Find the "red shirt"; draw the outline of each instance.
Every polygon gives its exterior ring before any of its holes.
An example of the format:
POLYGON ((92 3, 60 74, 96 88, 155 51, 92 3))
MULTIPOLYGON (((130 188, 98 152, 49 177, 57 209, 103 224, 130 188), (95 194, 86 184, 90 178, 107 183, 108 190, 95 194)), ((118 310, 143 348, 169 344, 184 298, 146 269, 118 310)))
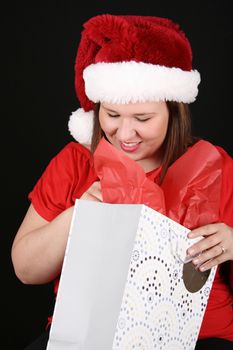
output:
MULTIPOLYGON (((64 149, 53 158, 47 167, 31 193, 29 194, 29 198, 38 214, 48 221, 52 220, 64 210, 74 205, 76 199, 80 197, 91 185, 97 178, 94 169, 93 160, 89 151, 81 145, 75 142, 71 142, 63 148, 64 149)), ((216 337, 224 338, 233 341, 233 309, 232 311, 233 297, 230 284, 226 284, 220 274, 218 268, 209 299, 199 335, 199 338, 216 337)), ((233 169, 233 160, 222 148, 216 147, 222 158, 222 182, 220 208, 220 221, 225 223, 233 227, 233 183, 232 179, 233 169)), ((150 179, 156 182, 156 179, 159 173, 159 169, 156 169, 146 174, 150 179)), ((57 292, 58 282, 55 285, 55 293, 57 292)))

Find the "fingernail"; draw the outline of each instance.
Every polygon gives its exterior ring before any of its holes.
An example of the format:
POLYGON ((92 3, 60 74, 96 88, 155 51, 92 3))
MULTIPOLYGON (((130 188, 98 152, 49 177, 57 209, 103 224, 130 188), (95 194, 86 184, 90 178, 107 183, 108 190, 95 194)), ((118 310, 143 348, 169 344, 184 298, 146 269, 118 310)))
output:
POLYGON ((193 262, 194 264, 198 264, 199 263, 199 259, 194 259, 193 262))
POLYGON ((194 250, 190 249, 192 250, 188 250, 188 255, 192 257, 194 254, 194 250))
POLYGON ((206 267, 202 266, 200 268, 201 271, 205 271, 206 269, 206 267))

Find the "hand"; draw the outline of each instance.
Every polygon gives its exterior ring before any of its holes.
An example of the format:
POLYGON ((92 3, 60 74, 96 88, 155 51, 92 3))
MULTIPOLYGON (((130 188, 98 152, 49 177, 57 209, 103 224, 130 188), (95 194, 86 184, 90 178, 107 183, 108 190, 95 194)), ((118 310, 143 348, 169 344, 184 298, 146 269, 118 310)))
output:
POLYGON ((198 242, 194 244, 187 250, 187 254, 190 256, 198 255, 192 261, 202 272, 209 269, 228 260, 233 260, 233 228, 228 226, 223 223, 216 223, 203 226, 193 230, 187 235, 190 239, 202 236, 204 237, 198 242))
POLYGON ((80 199, 94 201, 102 202, 103 200, 102 194, 101 191, 100 183, 101 182, 97 181, 93 183, 89 188, 80 198, 80 199))

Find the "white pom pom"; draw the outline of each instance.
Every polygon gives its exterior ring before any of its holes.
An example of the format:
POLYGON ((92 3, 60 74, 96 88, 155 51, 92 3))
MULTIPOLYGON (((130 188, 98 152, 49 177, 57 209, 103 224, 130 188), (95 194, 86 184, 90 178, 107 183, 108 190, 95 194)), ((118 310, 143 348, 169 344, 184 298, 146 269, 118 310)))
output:
POLYGON ((83 108, 79 108, 71 114, 68 124, 68 128, 70 132, 70 133, 79 143, 89 145, 91 144, 93 129, 94 111, 85 112, 83 108))

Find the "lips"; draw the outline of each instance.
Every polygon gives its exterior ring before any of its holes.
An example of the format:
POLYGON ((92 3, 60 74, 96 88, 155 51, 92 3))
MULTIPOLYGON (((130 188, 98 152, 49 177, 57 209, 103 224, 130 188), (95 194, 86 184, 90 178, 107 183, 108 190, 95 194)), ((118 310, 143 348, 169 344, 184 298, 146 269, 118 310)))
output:
POLYGON ((140 146, 140 142, 132 142, 124 143, 126 142, 121 142, 120 145, 122 150, 126 152, 136 152, 140 146))

